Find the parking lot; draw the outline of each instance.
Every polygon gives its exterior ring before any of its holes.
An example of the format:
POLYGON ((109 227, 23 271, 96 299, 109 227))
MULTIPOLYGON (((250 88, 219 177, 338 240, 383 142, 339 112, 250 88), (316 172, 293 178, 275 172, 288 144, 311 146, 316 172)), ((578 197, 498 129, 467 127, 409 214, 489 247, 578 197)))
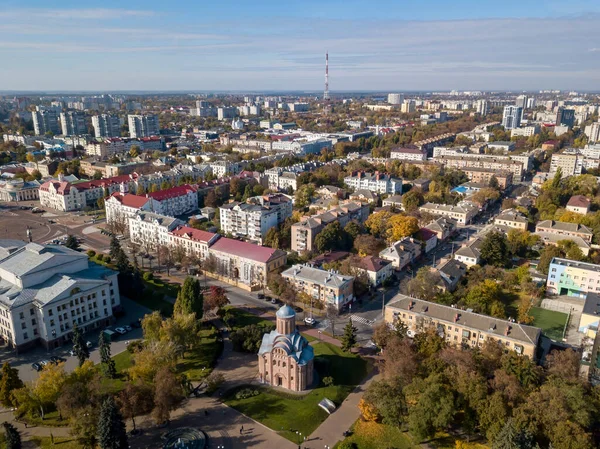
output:
MULTIPOLYGON (((5 349, 0 349, 0 360, 4 361, 8 361, 11 365, 19 370, 19 375, 23 381, 31 381, 37 378, 38 372, 32 368, 32 364, 44 360, 50 360, 50 357, 55 356, 66 358, 65 367, 66 371, 70 372, 78 366, 78 361, 76 357, 70 355, 71 345, 67 344, 59 348, 52 350, 47 350, 42 347, 35 348, 19 354, 14 351, 5 349)), ((138 320, 152 311, 126 298, 121 297, 121 301, 126 314, 117 320, 115 324, 108 328, 114 331, 116 327, 128 325, 138 320)), ((125 350, 129 341, 142 338, 142 329, 133 327, 132 331, 124 335, 114 334, 111 346, 112 355, 115 355, 125 350)), ((96 363, 100 363, 100 357, 98 349, 98 342, 100 330, 84 334, 84 341, 89 341, 93 344, 90 350, 90 360, 96 363)))

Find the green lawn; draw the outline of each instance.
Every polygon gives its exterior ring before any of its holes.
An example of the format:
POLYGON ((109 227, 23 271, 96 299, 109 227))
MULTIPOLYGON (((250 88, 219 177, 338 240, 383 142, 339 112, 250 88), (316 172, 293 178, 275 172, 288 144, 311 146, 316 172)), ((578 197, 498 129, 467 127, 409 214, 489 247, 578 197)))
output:
POLYGON ((263 318, 246 311, 246 310, 236 308, 232 306, 226 306, 225 311, 230 314, 234 316, 231 326, 234 330, 254 324, 257 325, 264 325, 275 326, 274 322, 270 320, 263 318))
POLYGON ((530 313, 534 318, 533 325, 542 329, 544 334, 550 338, 556 340, 562 340, 564 327, 568 319, 568 315, 564 313, 545 309, 537 307, 533 307, 530 309, 530 313))
POLYGON ((132 354, 126 350, 112 357, 115 362, 115 367, 118 373, 121 373, 132 365, 132 354))
POLYGON ((178 373, 187 375, 188 380, 199 381, 207 377, 216 363, 216 361, 222 351, 223 343, 217 340, 217 333, 215 329, 211 328, 209 329, 204 329, 200 331, 200 340, 198 346, 192 351, 187 351, 184 356, 177 364, 177 369, 178 373))
MULTIPOLYGON (((420 445, 415 445, 408 434, 403 432, 398 428, 374 422, 365 422, 359 419, 352 428, 353 434, 342 441, 356 444, 359 449, 379 449, 383 448, 396 449, 418 449, 420 445)), ((339 443, 333 448, 338 448, 341 443, 339 443)), ((340 432, 344 431, 341 428, 340 432)))
POLYGON ((299 442, 296 431, 308 436, 327 418, 328 414, 317 405, 325 397, 331 400, 339 406, 356 385, 364 378, 367 372, 367 362, 356 355, 345 353, 338 347, 325 343, 318 343, 313 346, 315 351, 315 366, 319 374, 320 379, 327 376, 333 377, 335 385, 327 387, 321 385, 306 395, 297 395, 276 391, 267 387, 257 388, 262 392, 257 396, 241 400, 235 399, 235 392, 240 388, 230 391, 226 396, 226 403, 234 408, 274 430, 295 443, 299 442))
POLYGON ((53 445, 50 437, 34 437, 30 439, 38 448, 45 449, 49 449, 58 447, 61 449, 81 449, 82 447, 80 443, 76 439, 72 438, 55 437, 53 445))
POLYGON ((43 420, 38 416, 23 416, 21 419, 31 425, 43 427, 65 427, 69 425, 69 419, 61 419, 57 410, 46 412, 43 420))

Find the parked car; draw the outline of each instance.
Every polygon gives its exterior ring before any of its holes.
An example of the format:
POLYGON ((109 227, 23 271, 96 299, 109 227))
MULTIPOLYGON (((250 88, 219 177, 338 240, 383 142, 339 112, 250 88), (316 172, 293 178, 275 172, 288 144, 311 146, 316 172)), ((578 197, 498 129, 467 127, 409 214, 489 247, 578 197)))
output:
POLYGON ((257 296, 258 299, 264 299, 265 297, 265 295, 261 293, 260 292, 257 296))
POLYGON ((48 360, 43 360, 38 363, 43 367, 44 367, 50 364, 51 362, 48 360))
POLYGON ((267 295, 263 298, 267 301, 272 301, 272 298, 269 296, 267 295))
POLYGON ((91 341, 87 341, 86 343, 86 347, 88 348, 92 348, 93 345, 91 341))
POLYGON ((62 357, 58 356, 52 356, 51 358, 50 356, 50 361, 55 364, 62 363, 62 362, 66 362, 66 359, 62 357))
POLYGON ((42 366, 39 363, 35 362, 37 363, 32 363, 32 369, 33 369, 38 372, 42 370, 42 366))
POLYGON ((312 317, 306 317, 305 316, 304 321, 307 325, 314 326, 316 324, 316 320, 312 317))
POLYGON ((127 332, 128 332, 132 331, 132 327, 128 325, 124 325, 126 326, 123 326, 127 332))
POLYGON ((271 298, 271 302, 272 304, 276 304, 278 303, 277 299, 273 298, 272 300, 271 298))
POLYGON ((116 329, 115 327, 115 332, 119 333, 119 334, 123 335, 127 333, 127 330, 125 328, 121 327, 117 327, 116 329))

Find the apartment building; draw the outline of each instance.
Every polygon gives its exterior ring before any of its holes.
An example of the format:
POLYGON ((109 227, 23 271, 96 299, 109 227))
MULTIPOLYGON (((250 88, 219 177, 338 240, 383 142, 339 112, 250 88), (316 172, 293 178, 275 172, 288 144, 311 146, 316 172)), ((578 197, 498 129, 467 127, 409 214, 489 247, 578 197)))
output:
POLYGON ((146 194, 147 198, 152 200, 152 208, 153 212, 163 215, 174 216, 182 215, 198 210, 198 200, 197 187, 187 184, 182 185, 146 194))
POLYGON ((511 138, 514 137, 530 137, 536 135, 540 133, 540 126, 536 124, 536 125, 521 127, 523 128, 513 128, 511 131, 511 138))
POLYGON ((152 200, 144 196, 137 195, 119 192, 115 192, 107 198, 105 200, 106 221, 108 225, 115 226, 115 230, 121 228, 126 231, 130 218, 134 217, 139 212, 151 212, 153 209, 152 204, 152 200))
POLYGON ((536 233, 544 233, 556 235, 565 238, 578 237, 588 243, 592 242, 593 232, 586 226, 574 223, 559 222, 551 220, 545 220, 540 222, 536 226, 536 233))
POLYGON ((138 211, 134 216, 128 218, 128 224, 129 234, 131 242, 138 244, 144 252, 155 250, 160 246, 168 246, 172 241, 170 233, 179 227, 184 225, 184 222, 173 217, 166 216, 150 212, 138 211))
POLYGON ((304 218, 299 222, 292 225, 291 232, 291 247, 293 251, 301 252, 314 250, 314 241, 316 237, 323 229, 328 224, 338 221, 342 227, 353 220, 364 223, 369 215, 369 205, 355 202, 348 202, 333 209, 319 214, 304 218))
POLYGON ((551 295, 566 295, 581 298, 585 298, 588 293, 596 293, 600 292, 600 265, 561 258, 553 258, 549 266, 546 288, 546 292, 551 295))
POLYGON ((439 241, 445 241, 456 232, 457 228, 457 221, 453 219, 444 217, 440 217, 427 224, 424 228, 429 230, 435 233, 439 241))
POLYGON ((401 178, 395 178, 388 174, 382 173, 377 171, 373 174, 369 174, 361 171, 362 172, 354 172, 349 176, 344 178, 344 183, 355 190, 363 189, 382 194, 389 194, 393 195, 402 193, 402 186, 403 182, 401 178))
POLYGON ((478 154, 464 154, 460 156, 442 156, 434 157, 433 161, 446 167, 464 170, 471 168, 492 170, 497 171, 507 171, 513 173, 513 180, 517 181, 521 181, 524 172, 529 169, 531 161, 529 155, 523 156, 519 155, 509 156, 501 156, 478 154))
POLYGON ((423 161, 427 160, 427 150, 422 149, 415 147, 396 147, 391 149, 391 159, 394 159, 406 161, 423 161))
POLYGON ((553 174, 557 172, 560 167, 562 176, 563 177, 578 175, 582 174, 584 165, 585 156, 578 153, 573 154, 561 153, 555 153, 557 154, 552 154, 550 168, 550 173, 553 174))
POLYGON ((469 224, 472 220, 480 211, 479 206, 469 201, 463 201, 455 205, 451 205, 431 203, 427 203, 419 207, 419 210, 436 216, 440 216, 453 219, 460 225, 464 225, 469 224))
POLYGON ((59 126, 59 118, 58 113, 54 110, 46 110, 42 108, 38 107, 36 111, 32 112, 32 117, 34 128, 35 135, 42 136, 48 133, 52 133, 54 135, 60 134, 61 130, 59 126))
POLYGON ((382 285, 385 280, 391 278, 393 274, 393 266, 391 262, 387 260, 374 256, 367 256, 360 259, 359 263, 356 267, 358 270, 364 272, 367 276, 370 286, 377 287, 382 285))
POLYGON ((209 164, 210 168, 215 176, 220 178, 226 176, 239 174, 241 171, 241 166, 238 162, 222 161, 216 161, 209 164))
POLYGON ((115 115, 105 114, 100 114, 92 117, 92 124, 96 138, 108 138, 119 137, 121 134, 121 125, 119 117, 115 115))
POLYGON ((497 170, 485 168, 469 168, 465 167, 461 169, 467 176, 471 182, 488 185, 493 177, 497 178, 499 189, 505 189, 512 184, 513 174, 512 172, 504 170, 497 170))
POLYGON ((43 245, 12 240, 0 240, 0 334, 12 348, 21 351, 41 344, 45 349, 52 349, 70 341, 73 328, 76 324, 82 332, 105 327, 114 321, 114 312, 120 309, 120 298, 116 272, 88 261, 87 255, 58 245, 43 245))
POLYGON ((523 115, 523 108, 514 105, 504 106, 502 125, 507 130, 511 130, 514 128, 519 128, 520 126, 523 115))
POLYGON ((135 138, 157 136, 160 134, 158 116, 154 115, 128 115, 128 124, 130 137, 135 138))
POLYGON ((209 248, 220 236, 217 234, 197 229, 187 226, 179 226, 169 233, 169 246, 174 247, 181 247, 185 249, 187 254, 196 256, 201 260, 206 260, 209 256, 209 248))
POLYGON ((323 304, 335 306, 338 310, 354 300, 353 287, 354 277, 350 276, 342 275, 336 272, 323 270, 306 264, 297 264, 286 270, 281 273, 282 277, 292 284, 297 291, 302 291, 323 304))
POLYGON ((486 342, 490 341, 499 345, 507 351, 512 350, 519 354, 535 359, 537 350, 541 335, 541 329, 534 327, 492 317, 399 294, 386 305, 384 314, 385 320, 390 326, 400 321, 408 327, 409 336, 432 329, 442 336, 448 345, 463 348, 482 348, 486 342))
POLYGON ((499 215, 495 217, 494 222, 496 225, 505 226, 511 228, 523 230, 527 230, 528 224, 528 219, 524 215, 517 211, 513 209, 509 209, 502 211, 499 215))
POLYGON ((224 205, 219 208, 220 216, 220 224, 222 232, 244 237, 262 244, 263 240, 266 236, 268 230, 282 223, 292 215, 292 203, 291 198, 281 194, 277 194, 250 198, 246 203, 234 202, 224 205))
POLYGON ((84 113, 79 111, 69 111, 60 113, 61 124, 62 134, 66 136, 70 136, 84 134, 88 134, 88 131, 84 113))

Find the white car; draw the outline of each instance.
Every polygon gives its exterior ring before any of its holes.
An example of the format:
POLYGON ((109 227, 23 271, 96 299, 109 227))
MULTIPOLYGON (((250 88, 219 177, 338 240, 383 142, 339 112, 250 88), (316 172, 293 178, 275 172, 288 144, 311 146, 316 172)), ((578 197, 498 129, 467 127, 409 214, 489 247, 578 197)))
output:
POLYGON ((316 324, 316 320, 312 317, 305 317, 304 320, 305 323, 312 326, 312 325, 316 324))
POLYGON ((123 335, 127 333, 127 330, 125 328, 121 327, 117 327, 116 329, 115 327, 115 332, 119 333, 119 334, 123 335))
POLYGON ((128 325, 124 325, 126 326, 123 326, 126 331, 128 332, 132 331, 132 327, 128 325))
POLYGON ((87 341, 86 344, 87 348, 92 348, 93 345, 91 341, 87 341))

